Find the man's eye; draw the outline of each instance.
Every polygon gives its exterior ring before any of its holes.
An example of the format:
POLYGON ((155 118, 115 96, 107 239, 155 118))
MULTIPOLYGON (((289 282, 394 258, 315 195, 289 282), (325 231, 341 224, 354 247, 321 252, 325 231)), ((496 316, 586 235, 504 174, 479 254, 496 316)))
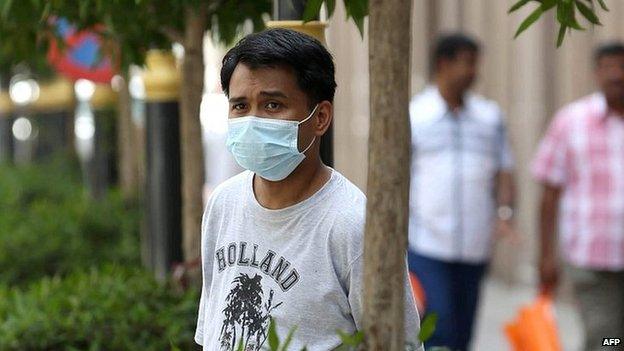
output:
POLYGON ((274 110, 279 108, 280 106, 280 104, 275 102, 271 102, 266 105, 266 107, 267 109, 274 110))
POLYGON ((236 104, 232 106, 232 109, 235 110, 242 110, 246 107, 245 106, 244 104, 236 104))

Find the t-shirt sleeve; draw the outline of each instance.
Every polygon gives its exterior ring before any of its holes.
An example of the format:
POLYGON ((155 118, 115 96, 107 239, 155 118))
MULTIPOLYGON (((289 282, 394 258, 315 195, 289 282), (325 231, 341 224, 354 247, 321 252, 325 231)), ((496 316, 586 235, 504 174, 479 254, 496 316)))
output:
MULTIPOLYGON (((363 330, 363 291, 364 287, 363 278, 363 255, 359 255, 350 266, 349 272, 347 277, 349 289, 348 292, 348 299, 357 330, 363 330)), ((406 261, 406 266, 404 274, 405 288, 405 337, 406 343, 414 347, 405 349, 423 351, 422 345, 418 340, 418 334, 420 329, 419 322, 419 318, 408 277, 407 266, 407 258, 406 261)))
POLYGON ((348 283, 348 299, 352 314, 357 330, 363 330, 363 291, 364 287, 363 282, 363 266, 362 262, 363 260, 362 253, 350 264, 346 279, 348 283))
POLYGON ((201 229, 201 256, 202 278, 202 286, 198 314, 197 325, 194 338, 195 342, 200 345, 203 345, 204 330, 205 322, 205 309, 209 299, 208 295, 212 280, 213 257, 214 247, 214 234, 209 229, 210 220, 212 205, 213 201, 210 201, 203 215, 201 229))
POLYGON ((568 145, 567 116, 564 110, 557 114, 539 145, 537 153, 533 161, 532 168, 532 173, 535 179, 540 182, 558 186, 563 185, 566 181, 566 175, 568 171, 566 165, 566 161, 569 147, 568 145))

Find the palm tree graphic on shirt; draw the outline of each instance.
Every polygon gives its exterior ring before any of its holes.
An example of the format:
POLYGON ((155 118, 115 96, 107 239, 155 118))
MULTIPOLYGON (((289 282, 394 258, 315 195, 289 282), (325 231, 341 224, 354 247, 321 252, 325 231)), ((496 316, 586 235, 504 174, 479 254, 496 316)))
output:
POLYGON ((273 305, 274 293, 274 289, 270 289, 268 301, 263 304, 264 293, 262 285, 262 276, 256 274, 252 277, 244 273, 240 273, 232 282, 233 286, 226 298, 226 307, 222 310, 224 317, 220 335, 220 344, 222 350, 233 350, 242 342, 244 351, 255 351, 260 350, 267 337, 267 331, 272 311, 280 306, 282 302, 273 305))

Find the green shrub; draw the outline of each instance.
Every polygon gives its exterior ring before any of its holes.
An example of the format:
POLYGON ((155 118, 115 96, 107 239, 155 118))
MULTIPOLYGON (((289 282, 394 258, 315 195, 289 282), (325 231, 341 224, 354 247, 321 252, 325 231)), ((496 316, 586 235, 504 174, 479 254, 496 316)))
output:
POLYGON ((146 272, 137 268, 122 268, 118 266, 108 266, 103 269, 72 273, 65 277, 45 278, 24 288, 0 288, 0 350, 13 351, 48 350, 168 350, 174 345, 181 350, 197 350, 193 340, 197 311, 198 295, 192 291, 182 295, 174 294, 168 287, 160 285, 146 272))
POLYGON ((97 202, 89 198, 80 181, 79 173, 74 165, 68 162, 57 161, 49 164, 20 167, 0 167, 0 253, 0 283, 11 285, 23 285, 47 275, 64 275, 74 270, 113 262, 121 264, 136 265, 140 262, 139 235, 139 212, 137 206, 127 206, 118 193, 112 192, 103 200, 97 202))

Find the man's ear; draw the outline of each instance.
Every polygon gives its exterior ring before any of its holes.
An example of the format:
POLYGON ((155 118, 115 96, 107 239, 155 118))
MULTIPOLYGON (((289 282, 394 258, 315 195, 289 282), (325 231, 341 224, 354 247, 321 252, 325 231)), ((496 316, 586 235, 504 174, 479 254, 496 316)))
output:
POLYGON ((314 119, 315 121, 314 127, 315 131, 315 135, 322 136, 327 130, 331 124, 333 117, 333 104, 328 101, 323 101, 319 103, 316 114, 317 118, 314 119))

